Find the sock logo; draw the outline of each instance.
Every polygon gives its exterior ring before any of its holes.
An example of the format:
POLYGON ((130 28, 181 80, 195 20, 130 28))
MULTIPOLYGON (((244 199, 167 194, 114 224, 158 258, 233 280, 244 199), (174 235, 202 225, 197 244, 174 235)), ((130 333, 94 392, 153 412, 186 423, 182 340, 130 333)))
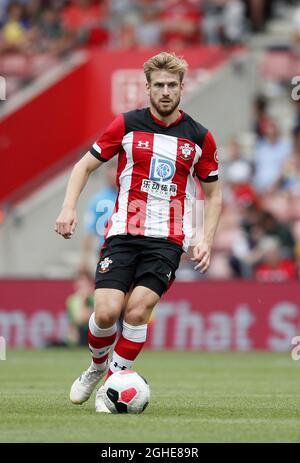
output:
POLYGON ((97 356, 99 357, 104 355, 109 352, 111 346, 108 346, 106 347, 101 350, 97 350, 97 348, 89 347, 89 351, 94 355, 92 356, 97 356))
POLYGON ((115 368, 119 368, 121 370, 125 370, 128 368, 126 366, 122 366, 122 367, 115 361, 113 365, 114 365, 115 368))
POLYGON ((103 355, 109 352, 110 350, 110 346, 107 347, 103 349, 98 351, 98 355, 102 356, 103 355))

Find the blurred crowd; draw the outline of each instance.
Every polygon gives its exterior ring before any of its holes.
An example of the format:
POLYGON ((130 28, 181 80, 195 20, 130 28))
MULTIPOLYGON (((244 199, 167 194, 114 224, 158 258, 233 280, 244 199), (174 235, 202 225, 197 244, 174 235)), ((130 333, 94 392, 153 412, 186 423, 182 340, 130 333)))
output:
POLYGON ((0 53, 15 52, 29 54, 45 52, 60 56, 78 47, 87 46, 115 47, 122 48, 143 47, 159 45, 172 48, 202 43, 227 44, 238 44, 244 42, 247 32, 262 31, 267 20, 280 11, 279 7, 289 0, 117 0, 2 0, 0 7, 0 53))
MULTIPOLYGON (((300 279, 300 112, 300 102, 294 102, 294 124, 290 134, 283 136, 280 129, 280 122, 269 115, 268 100, 262 96, 257 96, 253 106, 253 126, 254 142, 250 153, 244 153, 242 145, 234 137, 221 152, 221 180, 223 184, 224 202, 224 209, 219 229, 216 237, 214 254, 208 277, 213 278, 253 278, 259 281, 274 281, 282 282, 300 279)), ((191 270, 191 266, 186 262, 184 268, 187 278, 197 278, 191 270)))
POLYGON ((269 18, 280 17, 287 3, 294 3, 298 0, 0 0, 0 75, 6 76, 6 98, 8 99, 21 88, 47 72, 71 55, 74 50, 93 47, 108 49, 137 49, 157 46, 175 50, 179 48, 200 44, 206 44, 230 47, 246 43, 249 34, 263 31, 269 18))
MULTIPOLYGON (((225 46, 244 44, 249 33, 263 32, 268 19, 278 16, 287 3, 297 5, 297 0, 68 0, 2 0, 0 4, 0 75, 2 57, 11 55, 30 56, 48 55, 59 59, 75 49, 88 46, 132 49, 139 47, 161 46, 170 49, 198 44, 217 44, 225 46)), ((253 123, 252 132, 255 138, 251 151, 246 153, 239 139, 233 138, 220 154, 221 164, 221 176, 224 194, 224 210, 219 230, 216 237, 214 253, 208 275, 204 277, 194 271, 188 255, 184 255, 181 265, 177 273, 178 280, 193 280, 199 278, 254 278, 260 281, 283 281, 294 280, 300 277, 300 102, 294 102, 294 124, 288 137, 282 135, 280 122, 271 117, 267 99, 259 94, 253 104, 253 123)), ((294 17, 294 43, 300 42, 300 6, 294 17)), ((84 246, 86 255, 92 247, 87 239, 84 246)), ((39 61, 40 68, 46 69, 45 61, 39 61)), ((84 261, 81 270, 86 271, 88 266, 84 261)))

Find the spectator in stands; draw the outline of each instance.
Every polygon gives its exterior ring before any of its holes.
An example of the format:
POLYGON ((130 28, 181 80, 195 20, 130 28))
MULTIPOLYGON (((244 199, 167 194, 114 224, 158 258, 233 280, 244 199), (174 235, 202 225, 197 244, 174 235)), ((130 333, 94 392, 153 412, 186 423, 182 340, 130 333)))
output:
POLYGON ((87 339, 89 318, 93 312, 93 295, 94 289, 93 280, 88 272, 80 272, 75 279, 74 284, 75 292, 68 297, 66 302, 69 325, 67 340, 67 344, 70 345, 86 346, 87 339))
POLYGON ((90 45, 95 45, 100 46, 107 44, 109 36, 105 23, 107 16, 107 8, 106 1, 104 0, 95 3, 91 0, 73 0, 71 4, 63 10, 63 25, 69 35, 73 38, 75 46, 90 45))
POLYGON ((283 177, 283 186, 286 191, 292 196, 296 196, 300 197, 300 127, 297 127, 294 131, 293 135, 294 137, 294 145, 293 150, 291 155, 288 159, 285 165, 283 177))
POLYGON ((199 6, 199 2, 191 0, 167 0, 164 4, 164 8, 162 9, 160 17, 162 29, 162 41, 163 45, 171 48, 178 47, 183 47, 189 45, 200 43, 200 28, 202 16, 202 11, 199 6))
POLYGON ((291 152, 291 142, 281 137, 277 123, 273 120, 266 126, 265 135, 258 143, 254 155, 254 162, 255 170, 253 182, 257 192, 261 194, 269 194, 275 191, 280 185, 282 181, 283 168, 286 161, 291 152))
POLYGON ((122 22, 117 29, 113 33, 113 41, 114 47, 121 49, 130 49, 136 47, 136 22, 134 19, 130 19, 122 22))
POLYGON ((254 270, 258 264, 262 262, 263 257, 262 246, 261 244, 265 238, 270 238, 279 243, 281 258, 286 261, 294 261, 296 246, 294 237, 289 226, 280 222, 270 213, 264 210, 258 205, 254 204, 244 209, 244 216, 241 223, 244 234, 239 236, 233 244, 231 254, 229 257, 230 263, 234 271, 235 276, 248 278, 252 276, 254 270))
POLYGON ((0 40, 0 52, 22 52, 27 44, 27 30, 25 24, 25 11, 23 5, 17 2, 13 2, 9 4, 7 12, 7 18, 5 23, 1 31, 0 40))
POLYGON ((253 274, 253 265, 258 261, 257 252, 257 245, 263 234, 259 224, 261 213, 261 208, 259 203, 254 202, 240 209, 240 234, 236 234, 236 238, 233 243, 229 255, 229 260, 233 273, 235 277, 250 278, 253 274))
POLYGON ((289 257, 294 256, 295 242, 289 226, 285 224, 280 222, 274 215, 267 211, 263 211, 260 216, 258 225, 261 230, 262 236, 270 236, 274 237, 278 239, 280 243, 283 255, 289 257))
POLYGON ((91 197, 84 218, 84 235, 82 240, 80 266, 81 271, 87 272, 94 268, 94 263, 92 258, 92 254, 94 251, 94 257, 99 256, 99 250, 102 246, 104 239, 105 228, 114 208, 117 195, 116 178, 116 164, 112 162, 106 166, 106 178, 108 185, 91 197), (97 252, 95 248, 95 244, 97 248, 97 252))
POLYGON ((300 219, 293 224, 293 230, 292 228, 293 234, 293 236, 295 240, 295 259, 296 261, 298 278, 300 279, 300 219))
POLYGON ((275 0, 244 0, 247 7, 247 14, 249 18, 252 32, 263 32, 267 21, 271 16, 273 11, 275 0))
POLYGON ((206 43, 222 43, 227 45, 229 44, 234 45, 242 42, 245 30, 245 11, 244 6, 241 0, 210 0, 204 4, 205 17, 203 23, 204 34, 206 43))
POLYGON ((156 46, 161 43, 161 26, 158 15, 159 13, 157 9, 155 9, 151 6, 146 6, 144 10, 141 13, 141 20, 136 27, 135 32, 135 36, 136 44, 141 47, 145 47, 156 46))
POLYGON ((269 237, 269 236, 262 239, 259 244, 259 248, 261 255, 260 263, 256 266, 255 275, 256 280, 263 282, 278 282, 291 281, 297 279, 297 271, 295 263, 293 259, 283 257, 280 245, 280 241, 274 237, 269 237))
POLYGON ((50 7, 50 3, 46 1, 46 2, 42 0, 28 0, 26 3, 25 10, 26 18, 28 25, 28 26, 32 26, 36 25, 40 22, 41 16, 43 9, 49 5, 50 7))
POLYGON ((253 106, 254 114, 254 126, 253 128, 256 135, 259 139, 264 138, 267 133, 267 129, 269 125, 272 121, 268 113, 268 103, 266 98, 262 95, 258 95, 254 100, 253 106))
POLYGON ((243 38, 245 29, 244 13, 244 6, 241 0, 223 0, 224 7, 223 11, 220 31, 221 41, 225 44, 229 44, 233 45, 241 43, 243 38))
POLYGON ((0 3, 0 28, 4 23, 4 21, 6 17, 9 0, 2 0, 0 3))
POLYGON ((55 56, 59 57, 64 55, 72 50, 73 43, 72 39, 69 35, 64 33, 60 17, 58 10, 51 8, 47 8, 42 12, 40 20, 38 24, 39 34, 39 42, 38 44, 39 52, 47 52, 55 56))
POLYGON ((224 178, 227 182, 229 188, 228 195, 228 202, 230 202, 243 207, 258 201, 257 195, 251 184, 251 179, 253 171, 253 165, 242 155, 240 146, 236 139, 231 139, 228 145, 227 152, 227 161, 224 173, 224 178))
POLYGON ((119 17, 120 20, 126 15, 130 13, 136 9, 136 0, 110 0, 108 6, 110 15, 115 17, 119 17))
POLYGON ((292 36, 294 48, 297 50, 300 50, 300 6, 299 6, 294 13, 292 21, 293 23, 293 38, 292 36))
POLYGON ((293 123, 292 130, 294 131, 298 129, 299 126, 300 128, 300 99, 298 100, 294 100, 293 103, 294 112, 293 117, 293 123))

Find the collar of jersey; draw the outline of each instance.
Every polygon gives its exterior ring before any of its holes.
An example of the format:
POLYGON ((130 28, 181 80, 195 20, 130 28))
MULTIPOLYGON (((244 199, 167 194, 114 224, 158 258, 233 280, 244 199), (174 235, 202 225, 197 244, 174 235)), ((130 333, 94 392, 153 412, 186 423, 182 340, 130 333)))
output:
POLYGON ((151 112, 150 108, 148 108, 149 113, 151 117, 154 121, 156 123, 161 126, 168 128, 178 124, 182 119, 184 115, 184 113, 182 110, 178 110, 180 111, 180 115, 178 117, 174 122, 169 125, 165 125, 167 124, 163 121, 159 119, 151 112))

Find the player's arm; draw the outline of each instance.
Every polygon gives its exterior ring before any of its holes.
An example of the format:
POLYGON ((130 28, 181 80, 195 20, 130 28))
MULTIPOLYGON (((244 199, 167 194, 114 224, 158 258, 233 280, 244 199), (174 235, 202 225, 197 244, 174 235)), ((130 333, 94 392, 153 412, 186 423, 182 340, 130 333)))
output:
POLYGON ((201 272, 205 272, 209 268, 212 247, 214 238, 220 218, 222 206, 222 195, 220 187, 220 182, 218 180, 208 183, 201 180, 201 184, 205 195, 204 206, 204 227, 203 240, 196 245, 193 250, 193 256, 192 260, 197 262, 194 270, 200 269, 201 272))
POLYGON ((93 171, 101 166, 103 162, 99 160, 88 151, 75 165, 71 173, 68 183, 62 209, 55 223, 55 231, 66 239, 70 239, 74 232, 77 224, 77 220, 76 207, 78 199, 87 182, 90 175, 93 171))
POLYGON ((119 114, 113 121, 82 159, 74 165, 69 181, 61 213, 58 217, 55 226, 55 231, 66 239, 70 239, 75 230, 77 222, 76 209, 77 201, 88 179, 91 172, 100 167, 102 163, 108 161, 118 153, 122 146, 122 141, 125 131, 125 124, 123 114, 119 114))
POLYGON ((210 262, 211 251, 214 237, 220 217, 222 205, 222 195, 218 178, 218 161, 216 141, 209 130, 206 134, 202 147, 202 154, 198 162, 195 167, 195 172, 200 182, 205 195, 204 204, 204 230, 202 242, 197 243, 193 250, 193 260, 197 262, 197 264, 194 268, 204 272, 208 269, 210 262))

